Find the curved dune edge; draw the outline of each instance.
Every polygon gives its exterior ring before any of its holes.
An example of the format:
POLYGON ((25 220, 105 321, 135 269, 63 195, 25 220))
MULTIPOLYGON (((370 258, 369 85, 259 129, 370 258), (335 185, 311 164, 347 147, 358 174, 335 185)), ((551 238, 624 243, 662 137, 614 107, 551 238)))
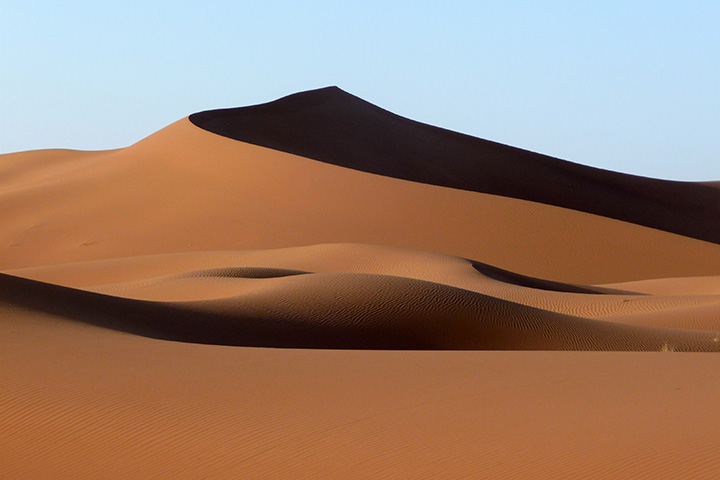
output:
POLYGON ((201 112, 189 116, 190 121, 201 128, 226 137, 354 169, 412 181, 539 202, 596 214, 720 244, 720 192, 710 186, 695 182, 675 182, 628 175, 585 166, 412 121, 373 105, 336 87, 329 87, 294 94, 266 104, 201 112))
MULTIPOLYGON (((120 261, 51 268, 44 276, 64 275, 73 280, 70 269, 90 271, 96 283, 80 290, 7 275, 2 277, 4 300, 16 305, 114 329, 167 340, 227 345, 304 348, 534 350, 719 351, 720 299, 718 295, 661 297, 623 293, 576 293, 548 290, 546 282, 524 278, 522 284, 508 283, 480 273, 477 262, 422 252, 361 245, 325 245, 272 251, 215 253, 211 256, 173 255, 172 272, 151 256, 139 262, 128 258, 124 273, 120 261), (165 275, 153 275, 148 268, 154 264, 165 275), (707 319, 699 322, 695 312, 704 311, 707 319), (528 279, 544 288, 526 287, 528 279), (202 269, 192 269, 193 263, 206 266, 202 269), (652 319, 661 319, 662 329, 652 319)), ((42 270, 14 272, 43 277, 42 270)))
MULTIPOLYGON (((624 316, 632 317, 631 323, 638 324, 638 315, 659 312, 674 312, 675 328, 683 328, 720 331, 720 322, 716 319, 698 323, 696 318, 682 313, 684 309, 707 306, 709 314, 720 304, 718 277, 700 277, 659 280, 598 287, 566 284, 518 275, 475 261, 422 251, 358 244, 328 244, 270 250, 205 252, 137 257, 7 271, 16 276, 122 297, 154 301, 214 300, 239 295, 259 284, 244 277, 268 274, 278 270, 278 275, 305 273, 383 275, 431 282, 547 311, 583 318, 621 321, 624 316), (648 292, 648 285, 664 285, 662 292, 648 292), (705 285, 705 291, 697 290, 699 285, 705 285), (697 327, 687 327, 693 322, 697 327)), ((664 319, 662 325, 655 325, 648 316, 646 326, 672 327, 664 319)))
POLYGON ((38 168, 23 168, 29 155, 6 155, 0 163, 0 171, 11 171, 0 194, 0 209, 11 214, 0 217, 0 270, 155 254, 201 251, 264 249, 328 243, 363 243, 432 251, 481 261, 519 274, 561 282, 585 285, 656 278, 716 275, 720 270, 720 245, 573 210, 511 198, 410 182, 344 168, 218 136, 194 126, 185 118, 133 146, 116 151, 91 153, 45 162, 43 151, 30 154, 38 168))
POLYGON ((293 279, 292 286, 265 285, 257 291, 219 301, 171 303, 131 300, 74 290, 6 276, 0 277, 4 300, 15 306, 108 328, 158 339, 220 345, 293 348, 451 350, 597 350, 624 351, 720 351, 719 335, 714 332, 701 332, 631 326, 554 314, 453 288, 416 280, 355 274, 350 276, 324 274, 293 279))

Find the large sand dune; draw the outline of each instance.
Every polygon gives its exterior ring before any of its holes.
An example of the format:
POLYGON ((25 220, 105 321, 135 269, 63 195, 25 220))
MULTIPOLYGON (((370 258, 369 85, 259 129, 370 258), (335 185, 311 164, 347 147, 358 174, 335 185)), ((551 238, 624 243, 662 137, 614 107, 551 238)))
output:
POLYGON ((602 215, 720 243, 720 224, 716 221, 720 211, 720 192, 702 183, 663 181, 592 168, 427 125, 398 116, 334 87, 322 89, 295 94, 267 104, 232 109, 201 112, 190 116, 193 123, 212 132, 232 138, 351 168, 409 180, 536 201, 602 215))
POLYGON ((718 467, 718 422, 711 413, 720 392, 715 355, 700 352, 720 352, 720 197, 715 183, 666 182, 601 171, 431 127, 393 115, 335 88, 294 95, 266 105, 197 114, 181 120, 127 148, 96 152, 49 150, 0 155, 0 477, 17 478, 555 478, 709 478, 718 467))
POLYGON ((589 284, 681 276, 711 275, 720 272, 720 245, 612 219, 540 203, 401 180, 353 170, 217 136, 195 127, 186 118, 126 149, 73 156, 41 151, 1 157, 0 178, 4 179, 0 197, 1 210, 12 214, 2 217, 0 268, 14 268, 110 258, 189 251, 263 249, 329 243, 364 243, 427 250, 473 259, 522 274, 566 282, 589 284))

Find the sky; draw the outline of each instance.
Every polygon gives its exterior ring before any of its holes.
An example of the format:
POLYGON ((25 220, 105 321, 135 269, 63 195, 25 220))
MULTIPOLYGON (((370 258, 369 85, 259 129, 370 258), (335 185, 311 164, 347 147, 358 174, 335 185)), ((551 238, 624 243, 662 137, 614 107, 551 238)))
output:
POLYGON ((264 103, 295 92, 334 85, 397 114, 430 124, 595 167, 646 176, 677 180, 720 180, 720 1, 551 1, 289 1, 72 1, 3 0, 0 18, 0 153, 46 148, 97 150, 128 146, 171 123, 197 111, 264 103))

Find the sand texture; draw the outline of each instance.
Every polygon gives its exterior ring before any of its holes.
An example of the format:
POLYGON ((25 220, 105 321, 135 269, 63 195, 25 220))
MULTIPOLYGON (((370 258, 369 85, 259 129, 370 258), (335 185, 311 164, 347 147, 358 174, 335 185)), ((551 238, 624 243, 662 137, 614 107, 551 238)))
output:
POLYGON ((0 155, 0 478, 711 478, 720 467, 720 422, 713 413, 720 394, 720 280, 720 193, 715 182, 669 182, 602 171, 425 125, 394 115, 334 87, 293 95, 265 105, 199 113, 179 121, 127 148, 105 151, 44 150, 0 155))

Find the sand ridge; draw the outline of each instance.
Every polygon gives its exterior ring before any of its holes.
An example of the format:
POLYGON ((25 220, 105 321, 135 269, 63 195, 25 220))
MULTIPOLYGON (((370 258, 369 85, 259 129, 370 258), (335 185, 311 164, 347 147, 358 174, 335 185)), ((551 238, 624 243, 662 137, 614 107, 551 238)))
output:
POLYGON ((713 242, 720 243, 720 224, 716 221, 720 211, 720 192, 710 186, 695 182, 673 182, 629 175, 593 168, 427 125, 399 116, 335 87, 328 87, 290 95, 269 103, 247 107, 199 112, 188 117, 193 124, 223 136, 350 168, 413 181, 534 201, 601 215, 713 242))
MULTIPOLYGON (((55 174, 54 179, 16 192, 11 181, 0 196, 0 206, 13 214, 2 218, 1 237, 0 270, 130 256, 199 251, 263 249, 330 243, 363 243, 423 250, 469 258, 525 275, 568 283, 593 284, 669 277, 715 275, 720 269, 720 245, 564 208, 505 197, 422 184, 356 171, 221 137, 200 129, 184 119, 125 149, 85 156, 88 166, 78 171, 74 159, 67 160, 67 175, 55 174)), ((10 155, 1 158, 0 167, 22 161, 10 155)))
POLYGON ((40 311, 54 312, 60 303, 65 311, 77 312, 93 304, 92 310, 72 318, 158 338, 195 342, 253 346, 275 346, 315 348, 464 349, 656 350, 665 349, 711 351, 718 349, 720 295, 649 295, 626 291, 603 293, 570 292, 561 284, 554 284, 555 290, 505 282, 482 274, 475 262, 454 257, 386 247, 336 244, 265 251, 223 252, 202 255, 186 254, 136 260, 74 264, 70 266, 12 271, 16 274, 58 282, 59 274, 84 291, 12 277, 5 277, 6 301, 19 301, 22 292, 36 291, 35 295, 23 301, 24 309, 39 305, 42 298, 51 303, 40 311))
POLYGON ((505 278, 499 277, 497 268, 460 258, 420 251, 358 244, 327 244, 273 250, 206 252, 137 257, 14 270, 6 272, 23 277, 97 292, 146 300, 198 300, 218 298, 242 291, 246 286, 239 277, 256 276, 278 271, 277 276, 301 273, 375 274, 421 280, 450 286, 549 311, 587 318, 605 318, 664 311, 675 312, 679 326, 682 322, 681 309, 705 305, 711 306, 718 304, 718 277, 698 277, 643 281, 599 287, 561 284, 502 272, 505 278))
POLYGON ((601 171, 428 126, 399 117, 336 89, 325 89, 239 110, 206 112, 182 119, 127 148, 95 152, 47 150, 0 155, 0 477, 17 479, 134 478, 712 478, 718 468, 717 371, 720 347, 720 256, 717 182, 668 182, 601 171))

